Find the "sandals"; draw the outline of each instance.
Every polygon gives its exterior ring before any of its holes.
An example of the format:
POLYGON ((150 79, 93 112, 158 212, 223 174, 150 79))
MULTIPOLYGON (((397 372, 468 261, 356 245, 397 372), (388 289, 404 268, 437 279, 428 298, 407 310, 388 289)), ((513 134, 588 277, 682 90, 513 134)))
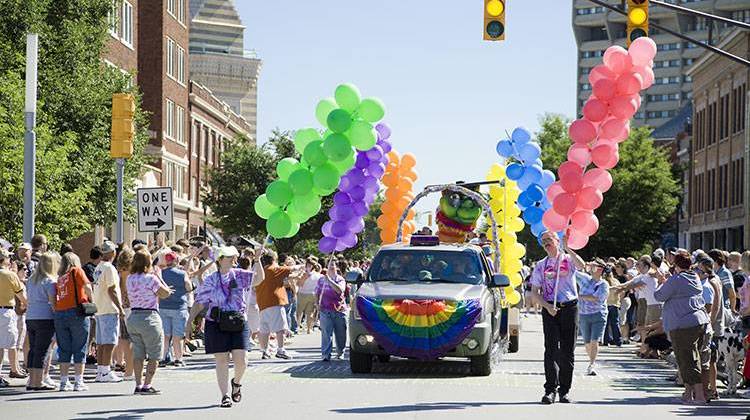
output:
POLYGON ((242 399, 242 396, 241 391, 242 385, 238 384, 235 383, 233 378, 231 381, 232 390, 231 399, 236 403, 240 403, 242 399))
POLYGON ((232 401, 229 396, 226 395, 222 398, 220 406, 222 408, 230 408, 233 406, 232 401))

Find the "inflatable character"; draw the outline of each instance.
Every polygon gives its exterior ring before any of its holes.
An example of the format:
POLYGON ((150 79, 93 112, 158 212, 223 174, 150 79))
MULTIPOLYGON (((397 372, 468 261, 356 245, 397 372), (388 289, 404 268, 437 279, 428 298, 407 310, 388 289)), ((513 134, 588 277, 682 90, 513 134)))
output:
MULTIPOLYGON (((442 196, 437 214, 438 235, 442 243, 466 243, 468 234, 474 230, 477 221, 482 212, 481 207, 472 199, 463 194, 451 191, 445 190, 442 196)), ((479 188, 475 187, 470 189, 475 190, 479 188)))

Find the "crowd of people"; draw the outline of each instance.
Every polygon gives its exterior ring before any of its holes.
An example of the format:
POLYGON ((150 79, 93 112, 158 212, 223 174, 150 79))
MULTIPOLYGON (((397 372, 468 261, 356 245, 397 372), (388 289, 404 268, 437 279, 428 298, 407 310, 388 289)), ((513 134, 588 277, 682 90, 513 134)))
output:
MULTIPOLYGON (((582 336, 589 362, 586 373, 593 376, 597 375, 600 346, 620 346, 632 344, 637 347, 634 354, 641 358, 674 360, 677 368, 674 382, 686 388, 680 402, 698 405, 720 398, 717 383, 719 365, 726 369, 737 368, 723 360, 719 350, 723 337, 731 334, 743 338, 745 357, 743 376, 745 387, 750 386, 750 338, 746 335, 750 328, 750 250, 743 254, 715 249, 705 252, 699 249, 691 253, 684 249, 671 248, 666 251, 660 249, 639 258, 599 258, 586 262, 572 250, 563 247, 555 234, 544 234, 542 242, 548 256, 530 268, 524 284, 527 313, 541 311, 544 325, 546 384, 542 403, 568 402, 572 382, 573 354, 578 336, 582 336)), ((743 395, 750 399, 750 390, 743 395)), ((729 381, 735 376, 728 374, 729 381)))
MULTIPOLYGON (((233 246, 211 247, 204 243, 181 240, 174 243, 161 242, 151 247, 138 239, 128 246, 106 240, 91 250, 85 265, 67 244, 58 252, 50 251, 44 235, 36 235, 30 244, 19 244, 12 253, 0 247, 0 370, 7 350, 11 379, 27 379, 26 391, 87 391, 84 370, 87 364, 96 366, 96 383, 135 382, 134 395, 156 395, 162 392, 154 385, 157 369, 169 366, 180 368, 202 342, 206 353, 214 357, 222 407, 229 407, 242 400, 241 385, 247 361, 247 350, 259 348, 263 359, 275 358, 287 360, 292 357, 285 347, 295 334, 321 330, 321 360, 342 359, 347 345, 348 287, 342 275, 353 271, 364 272, 370 263, 348 260, 339 255, 322 260, 312 255, 304 259, 294 256, 279 256, 269 249, 247 248, 240 252, 233 246), (59 363, 59 383, 53 380, 49 370, 59 363), (230 381, 229 368, 233 363, 234 371, 230 381)), ((0 387, 8 387, 10 382, 0 376, 0 387)))

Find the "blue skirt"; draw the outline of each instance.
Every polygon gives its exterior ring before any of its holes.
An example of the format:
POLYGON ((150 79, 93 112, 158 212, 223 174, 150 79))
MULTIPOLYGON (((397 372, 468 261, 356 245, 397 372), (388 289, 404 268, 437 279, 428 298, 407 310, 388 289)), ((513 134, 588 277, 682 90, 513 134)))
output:
POLYGON ((218 322, 206 320, 205 325, 205 344, 206 354, 225 353, 235 350, 249 350, 250 332, 246 321, 245 328, 242 332, 224 332, 220 331, 218 322))

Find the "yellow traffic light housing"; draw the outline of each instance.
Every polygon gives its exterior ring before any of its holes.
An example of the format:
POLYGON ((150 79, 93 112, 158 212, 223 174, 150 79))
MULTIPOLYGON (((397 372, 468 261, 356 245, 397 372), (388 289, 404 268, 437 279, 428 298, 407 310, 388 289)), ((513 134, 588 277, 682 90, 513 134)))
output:
POLYGON ((505 39, 505 6, 506 0, 484 0, 484 40, 493 41, 500 41, 505 39))
POLYGON ((117 93, 113 95, 112 106, 112 122, 111 139, 110 154, 112 158, 131 158, 133 153, 133 142, 135 130, 134 126, 135 102, 133 95, 121 93, 117 93))
POLYGON ((626 41, 628 46, 636 39, 642 37, 647 37, 649 34, 649 0, 627 0, 627 39, 626 41))

